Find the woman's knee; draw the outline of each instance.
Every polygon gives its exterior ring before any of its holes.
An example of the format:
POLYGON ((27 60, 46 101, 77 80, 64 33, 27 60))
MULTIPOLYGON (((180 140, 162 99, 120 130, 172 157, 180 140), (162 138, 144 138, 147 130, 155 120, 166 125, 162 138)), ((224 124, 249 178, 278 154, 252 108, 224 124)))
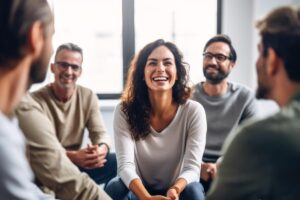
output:
POLYGON ((188 184, 184 190, 182 192, 180 196, 180 199, 183 200, 204 200, 205 198, 204 191, 203 187, 200 182, 193 182, 189 184, 188 184))
POLYGON ((116 200, 120 200, 127 199, 127 198, 129 191, 128 189, 121 179, 122 178, 116 177, 109 181, 110 182, 106 185, 105 190, 105 191, 112 199, 116 200))

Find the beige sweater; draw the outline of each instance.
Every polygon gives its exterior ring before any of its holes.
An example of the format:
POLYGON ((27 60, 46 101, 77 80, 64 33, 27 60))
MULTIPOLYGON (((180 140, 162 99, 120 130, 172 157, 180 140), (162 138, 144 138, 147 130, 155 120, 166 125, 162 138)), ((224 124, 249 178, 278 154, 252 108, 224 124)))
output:
POLYGON ((109 145, 110 143, 108 135, 106 131, 102 117, 99 109, 97 96, 89 89, 81 86, 77 85, 75 91, 70 100, 64 103, 57 100, 54 95, 49 85, 48 85, 33 93, 32 92, 32 97, 39 103, 43 111, 42 112, 47 115, 51 122, 54 126, 58 140, 61 142, 62 146, 69 150, 78 150, 82 144, 84 131, 86 127, 87 129, 91 140, 93 144, 105 143, 109 145))

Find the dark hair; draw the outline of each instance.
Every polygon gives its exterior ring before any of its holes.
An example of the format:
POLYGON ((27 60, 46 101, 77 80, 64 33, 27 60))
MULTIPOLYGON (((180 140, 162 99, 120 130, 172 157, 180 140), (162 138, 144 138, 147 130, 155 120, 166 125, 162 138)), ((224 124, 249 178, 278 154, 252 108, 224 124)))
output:
POLYGON ((234 63, 235 63, 237 59, 237 55, 235 50, 232 44, 230 37, 224 34, 219 34, 215 36, 208 40, 204 47, 204 52, 206 51, 207 47, 213 43, 217 42, 221 42, 225 43, 229 46, 230 50, 230 52, 229 59, 234 63))
POLYGON ((183 57, 181 53, 177 47, 173 43, 169 42, 160 39, 148 44, 132 59, 129 70, 129 73, 126 86, 121 98, 122 102, 122 110, 127 117, 127 121, 129 125, 132 136, 135 140, 144 139, 150 132, 150 118, 151 106, 149 101, 148 92, 147 86, 144 80, 144 70, 147 60, 149 56, 154 50, 160 46, 164 46, 168 48, 174 55, 177 72, 177 76, 178 80, 176 80, 175 84, 172 89, 173 91, 173 99, 176 103, 180 104, 184 104, 191 95, 191 89, 188 85, 189 78, 187 68, 188 64, 183 61, 183 57))
POLYGON ((75 44, 71 43, 65 43, 63 44, 62 44, 57 48, 55 56, 55 60, 56 60, 57 54, 62 50, 68 50, 77 52, 81 54, 82 59, 83 61, 83 52, 82 48, 75 44))
POLYGON ((298 82, 300 81, 300 58, 299 54, 300 50, 300 6, 285 6, 276 9, 271 12, 263 19, 258 21, 256 25, 262 38, 263 51, 263 55, 267 57, 268 48, 272 48, 276 53, 283 61, 288 76, 290 80, 298 82))
POLYGON ((23 58, 28 50, 27 45, 28 32, 34 23, 40 21, 44 30, 44 36, 49 33, 50 24, 53 22, 53 17, 49 6, 47 0, 1 0, 0 3, 0 63, 1 67, 8 67, 12 65, 8 64, 13 60, 23 58))

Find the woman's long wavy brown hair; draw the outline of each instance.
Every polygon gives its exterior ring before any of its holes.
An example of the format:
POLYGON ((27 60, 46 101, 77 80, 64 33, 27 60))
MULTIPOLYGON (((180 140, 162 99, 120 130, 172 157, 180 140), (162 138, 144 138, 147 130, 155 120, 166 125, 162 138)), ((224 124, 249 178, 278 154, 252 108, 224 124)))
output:
POLYGON ((122 110, 125 114, 129 125, 132 137, 135 140, 144 139, 150 132, 150 119, 151 107, 148 95, 148 88, 145 82, 144 77, 144 70, 147 60, 149 56, 153 51, 155 49, 160 46, 164 46, 168 48, 174 55, 177 72, 177 79, 173 88, 173 99, 176 103, 180 104, 184 104, 191 95, 191 89, 188 85, 189 77, 188 75, 189 65, 183 61, 183 57, 182 54, 176 46, 175 44, 160 39, 146 45, 132 60, 130 64, 126 86, 123 93, 121 98, 122 110))

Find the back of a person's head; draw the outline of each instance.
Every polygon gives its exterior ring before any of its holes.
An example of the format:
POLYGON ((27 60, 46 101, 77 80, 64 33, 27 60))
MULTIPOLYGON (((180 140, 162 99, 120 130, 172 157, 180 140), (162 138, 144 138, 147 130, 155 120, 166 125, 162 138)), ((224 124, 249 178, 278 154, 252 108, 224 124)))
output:
POLYGON ((225 43, 229 46, 230 50, 230 54, 229 57, 231 61, 235 63, 237 59, 237 55, 235 49, 232 44, 232 42, 229 36, 224 34, 220 34, 216 35, 209 39, 206 43, 204 47, 203 52, 205 52, 208 47, 209 46, 213 43, 217 42, 221 42, 225 43))
POLYGON ((276 53, 284 62, 285 68, 289 78, 291 81, 300 82, 300 58, 299 54, 300 50, 300 6, 284 6, 273 10, 262 19, 258 21, 256 25, 262 38, 263 52, 264 56, 267 56, 268 48, 272 48, 276 53))
POLYGON ((0 67, 10 67, 11 61, 16 60, 23 58, 28 50, 27 44, 28 42, 28 33, 33 24, 37 21, 39 21, 44 29, 44 35, 46 31, 45 30, 53 19, 52 18, 51 11, 49 6, 47 0, 0 0, 0 67))

